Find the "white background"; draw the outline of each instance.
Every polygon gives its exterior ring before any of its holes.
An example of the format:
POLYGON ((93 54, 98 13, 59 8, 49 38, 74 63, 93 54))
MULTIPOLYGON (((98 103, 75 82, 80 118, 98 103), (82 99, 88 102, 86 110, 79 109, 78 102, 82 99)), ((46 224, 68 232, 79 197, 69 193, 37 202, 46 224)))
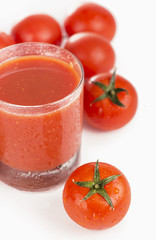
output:
MULTIPOLYGON (((125 218, 117 225, 111 229, 100 231, 93 231, 82 228, 71 220, 67 215, 64 210, 62 202, 62 194, 63 186, 58 189, 39 193, 32 193, 19 191, 8 186, 0 182, 0 239, 5 240, 13 239, 20 240, 32 239, 43 240, 59 239, 66 240, 88 239, 109 240, 149 239, 151 240, 156 239, 156 180, 155 175, 156 171, 155 166, 156 156, 156 116, 155 112, 156 106, 156 62, 155 58, 156 54, 156 7, 155 0, 133 0, 129 1, 119 0, 96 1, 109 9, 115 15, 118 27, 117 32, 112 44, 116 52, 117 57, 116 64, 118 73, 126 78, 136 87, 139 98, 139 103, 137 113, 131 122, 121 129, 107 133, 98 131, 84 124, 82 140, 81 160, 81 164, 99 159, 114 165, 122 171, 127 177, 131 186, 132 194, 132 199, 130 208, 125 218)), ((0 31, 4 31, 9 32, 13 25, 27 15, 34 13, 46 13, 55 17, 58 21, 63 22, 66 13, 75 0, 15 0, 13 1, 5 0, 1 2, 0 13, 0 31)))

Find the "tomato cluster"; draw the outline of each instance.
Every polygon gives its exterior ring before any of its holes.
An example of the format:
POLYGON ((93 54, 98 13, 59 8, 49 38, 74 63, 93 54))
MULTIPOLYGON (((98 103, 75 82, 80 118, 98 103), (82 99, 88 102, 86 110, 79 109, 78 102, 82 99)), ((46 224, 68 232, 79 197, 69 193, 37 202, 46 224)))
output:
MULTIPOLYGON (((116 25, 115 20, 111 13, 103 7, 93 3, 88 3, 82 5, 71 14, 67 16, 64 22, 64 28, 69 38, 68 38, 64 47, 76 55, 82 63, 85 71, 85 77, 90 77, 96 74, 109 71, 113 68, 115 61, 115 54, 113 49, 109 41, 113 38, 116 30, 116 25), (80 34, 83 32, 85 34, 80 34)), ((11 31, 10 36, 8 34, 8 45, 11 45, 10 38, 16 43, 29 42, 43 42, 62 46, 63 34, 63 29, 57 21, 53 17, 46 14, 36 14, 27 17, 20 21, 13 27, 11 31)), ((3 42, 5 43, 0 45, 0 48, 5 47, 7 43, 3 42)), ((0 33, 0 39, 2 38, 1 35, 3 33, 0 33)))
MULTIPOLYGON (((109 73, 114 68, 115 60, 115 53, 110 41, 113 39, 116 31, 116 22, 112 14, 106 8, 94 3, 85 3, 77 8, 67 16, 64 22, 64 28, 66 32, 66 40, 64 46, 62 45, 63 35, 63 30, 59 23, 51 16, 44 14, 39 14, 28 16, 14 26, 11 31, 10 35, 3 32, 0 33, 0 48, 14 44, 24 42, 42 42, 59 45, 70 51, 79 58, 83 66, 85 75, 84 98, 84 116, 88 123, 100 130, 113 130, 122 127, 130 121, 136 112, 137 106, 137 94, 135 89, 131 83, 119 75, 116 75, 116 71, 109 73)), ((115 167, 105 163, 97 163, 90 163, 83 165, 76 170, 72 174, 66 182, 63 193, 63 201, 65 209, 70 217, 76 222, 82 226, 91 229, 104 229, 115 225, 124 217, 129 207, 131 197, 129 184, 125 176, 115 167)))

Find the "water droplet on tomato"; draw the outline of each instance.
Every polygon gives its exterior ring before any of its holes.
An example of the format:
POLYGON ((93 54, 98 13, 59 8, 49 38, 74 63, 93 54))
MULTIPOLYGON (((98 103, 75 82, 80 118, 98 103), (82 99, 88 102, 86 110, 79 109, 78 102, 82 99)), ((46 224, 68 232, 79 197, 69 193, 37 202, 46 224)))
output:
POLYGON ((114 188, 113 194, 114 192, 114 194, 118 194, 119 193, 119 189, 118 188, 114 188))

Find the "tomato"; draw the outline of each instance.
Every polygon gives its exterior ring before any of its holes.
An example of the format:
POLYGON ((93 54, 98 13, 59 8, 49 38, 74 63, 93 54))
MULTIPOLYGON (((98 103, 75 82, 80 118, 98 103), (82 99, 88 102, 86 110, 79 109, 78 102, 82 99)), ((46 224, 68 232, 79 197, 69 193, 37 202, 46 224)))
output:
POLYGON ((42 42, 54 44, 59 45, 61 42, 62 36, 61 29, 57 21, 53 18, 52 17, 45 14, 35 14, 37 15, 32 15, 25 18, 16 25, 13 28, 11 33, 17 43, 26 42, 42 42))
POLYGON ((123 219, 127 212, 129 208, 131 199, 131 195, 130 186, 126 178, 122 172, 115 167, 109 164, 97 161, 96 163, 94 162, 85 164, 76 169, 70 176, 67 181, 64 187, 63 194, 63 201, 64 207, 67 213, 71 219, 80 225, 86 228, 91 229, 104 229, 109 228, 115 225, 123 219))
POLYGON ((137 107, 137 94, 135 89, 131 83, 124 78, 118 75, 115 76, 115 71, 113 74, 109 73, 106 73, 94 76, 85 82, 84 91, 84 115, 86 119, 90 124, 96 128, 103 130, 112 130, 117 129, 123 126, 129 122, 135 114, 137 107))
POLYGON ((13 38, 11 38, 13 37, 3 32, 0 32, 0 49, 8 46, 11 45, 15 44, 15 42, 13 38))
POLYGON ((69 36, 79 32, 86 32, 84 31, 94 32, 99 34, 110 40, 114 37, 116 30, 116 24, 115 20, 113 16, 108 10, 101 6, 94 3, 86 3, 75 9, 74 10, 70 15, 68 15, 64 22, 64 25, 65 29, 69 36))
POLYGON ((84 68, 85 73, 85 77, 90 77, 96 74, 109 71, 113 68, 115 60, 115 54, 113 49, 109 42, 103 37, 97 34, 91 33, 77 33, 70 37, 65 44, 64 48, 65 48, 74 54, 81 62, 84 68))

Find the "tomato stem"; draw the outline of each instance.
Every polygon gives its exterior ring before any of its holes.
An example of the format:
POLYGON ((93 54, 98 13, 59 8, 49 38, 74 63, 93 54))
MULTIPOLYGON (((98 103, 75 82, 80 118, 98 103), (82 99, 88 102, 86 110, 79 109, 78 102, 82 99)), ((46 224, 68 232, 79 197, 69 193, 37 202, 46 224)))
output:
POLYGON ((110 90, 112 91, 110 92, 112 96, 116 94, 114 90, 110 90))
POLYGON ((95 184, 94 188, 95 186, 95 189, 99 189, 100 188, 99 184, 95 184))
POLYGON ((123 91, 127 93, 128 95, 128 91, 126 89, 122 88, 115 88, 115 83, 116 69, 115 69, 112 75, 109 85, 106 85, 100 82, 95 81, 91 82, 94 84, 104 91, 104 93, 94 100, 90 105, 91 105, 96 102, 99 101, 106 99, 104 98, 108 98, 112 101, 111 102, 118 106, 123 107, 125 107, 125 105, 121 103, 117 95, 119 92, 123 92, 123 91))
POLYGON ((101 180, 100 181, 99 165, 98 160, 97 160, 94 171, 94 174, 93 181, 75 182, 73 179, 73 183, 81 187, 85 187, 90 189, 86 196, 82 199, 83 201, 88 199, 89 198, 93 195, 97 193, 97 194, 101 195, 112 208, 113 209, 114 209, 112 201, 105 189, 104 186, 109 183, 113 181, 120 176, 121 176, 121 174, 117 175, 113 175, 108 177, 101 180))

